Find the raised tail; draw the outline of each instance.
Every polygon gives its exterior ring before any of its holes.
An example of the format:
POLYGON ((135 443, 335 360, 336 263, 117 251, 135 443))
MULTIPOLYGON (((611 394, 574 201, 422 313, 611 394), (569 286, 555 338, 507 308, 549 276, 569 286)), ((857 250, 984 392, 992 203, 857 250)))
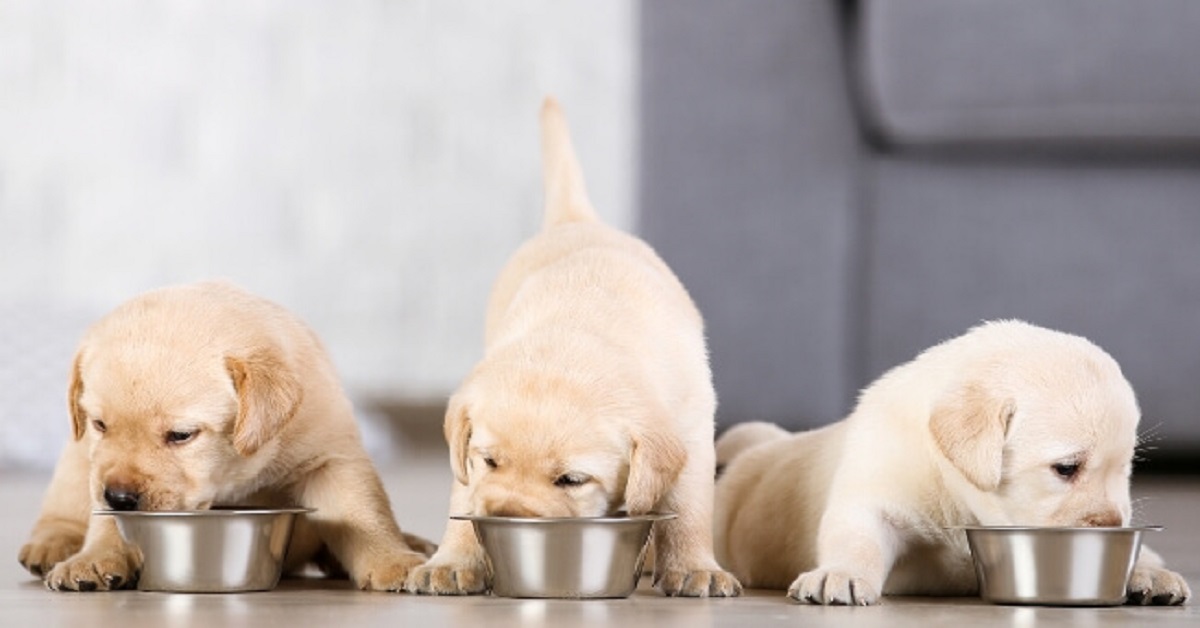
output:
POLYGON ((541 113, 542 145, 545 194, 544 228, 567 222, 592 221, 597 219, 594 209, 588 197, 584 179, 571 140, 568 125, 557 100, 548 96, 544 101, 541 113))

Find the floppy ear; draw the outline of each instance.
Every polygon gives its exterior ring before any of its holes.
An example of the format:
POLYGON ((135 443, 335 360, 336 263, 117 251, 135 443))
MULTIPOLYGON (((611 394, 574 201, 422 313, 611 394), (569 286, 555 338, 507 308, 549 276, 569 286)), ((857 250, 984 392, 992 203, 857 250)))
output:
POLYGON ((946 457, 972 484, 985 491, 995 490, 1000 484, 1003 467, 1003 453, 1008 427, 1016 407, 1013 400, 995 395, 982 383, 974 381, 947 391, 934 406, 930 417, 929 428, 935 442, 946 457))
POLYGON ((451 467, 457 481, 465 486, 468 482, 468 465, 469 443, 472 430, 468 409, 468 405, 461 392, 452 396, 449 401, 444 421, 444 435, 449 448, 451 467))
POLYGON ((81 374, 82 347, 75 355, 71 369, 68 397, 69 410, 73 426, 73 437, 77 441, 83 437, 86 431, 86 417, 80 405, 80 398, 83 392, 83 384, 81 374))
POLYGON ((286 422, 294 416, 303 398, 303 390, 297 378, 284 362, 276 350, 268 348, 257 348, 244 357, 226 356, 225 363, 238 396, 238 409, 233 431, 233 446, 240 455, 246 456, 251 455, 277 434, 286 422))
POLYGON ((676 435, 657 426, 643 426, 638 427, 631 436, 632 446, 630 457, 630 467, 625 492, 626 509, 631 514, 644 514, 654 509, 674 484, 687 460, 687 451, 676 435))

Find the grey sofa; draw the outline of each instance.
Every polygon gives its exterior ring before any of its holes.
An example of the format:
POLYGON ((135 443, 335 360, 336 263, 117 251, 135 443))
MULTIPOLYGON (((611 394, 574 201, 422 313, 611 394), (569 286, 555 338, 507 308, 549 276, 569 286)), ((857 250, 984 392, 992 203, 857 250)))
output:
POLYGON ((838 419, 850 410, 858 390, 887 369, 983 320, 1015 317, 1089 337, 1116 357, 1140 395, 1144 431, 1153 433, 1163 456, 1200 451, 1200 169, 1200 3, 1193 0, 773 0, 705 2, 655 0, 641 4, 641 231, 677 271, 706 315, 722 425, 759 418, 802 429, 838 419))

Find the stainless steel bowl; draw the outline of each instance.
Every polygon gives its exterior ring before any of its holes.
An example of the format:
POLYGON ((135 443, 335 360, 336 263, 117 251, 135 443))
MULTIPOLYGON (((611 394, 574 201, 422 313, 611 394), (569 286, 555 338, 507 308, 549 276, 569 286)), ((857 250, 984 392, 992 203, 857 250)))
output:
POLYGON ((141 549, 144 561, 137 588, 144 591, 199 592, 228 592, 273 590, 280 577, 284 557, 297 516, 312 510, 299 508, 280 509, 220 509, 197 511, 93 511, 98 515, 113 516, 123 538, 141 549))
POLYGON ((524 518, 485 516, 455 516, 451 519, 471 521, 479 540, 490 560, 493 570, 492 593, 497 596, 523 598, 625 598, 636 589, 641 574, 647 542, 654 522, 674 518, 674 514, 648 514, 637 516, 610 516, 590 518, 524 518))
POLYGON ((1094 527, 1072 528, 1022 527, 964 527, 974 561, 981 597, 993 603, 1009 604, 1084 606, 1100 606, 1119 605, 1125 602, 1128 581, 1139 552, 1143 532, 1162 530, 1158 525, 1137 527, 1094 527))

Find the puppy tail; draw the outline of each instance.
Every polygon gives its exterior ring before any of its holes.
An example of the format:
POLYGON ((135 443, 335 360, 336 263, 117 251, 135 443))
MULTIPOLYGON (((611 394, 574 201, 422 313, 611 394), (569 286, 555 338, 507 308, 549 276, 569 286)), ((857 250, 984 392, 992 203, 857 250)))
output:
POLYGON ((716 441, 716 459, 718 476, 726 465, 742 453, 759 444, 779 439, 791 435, 788 431, 774 424, 766 422, 749 422, 736 425, 724 432, 716 441))
POLYGON ((542 146, 545 195, 544 228, 568 222, 591 221, 597 220, 594 209, 588 197, 582 172, 576 157, 565 117, 556 99, 548 96, 544 101, 541 113, 542 146))

